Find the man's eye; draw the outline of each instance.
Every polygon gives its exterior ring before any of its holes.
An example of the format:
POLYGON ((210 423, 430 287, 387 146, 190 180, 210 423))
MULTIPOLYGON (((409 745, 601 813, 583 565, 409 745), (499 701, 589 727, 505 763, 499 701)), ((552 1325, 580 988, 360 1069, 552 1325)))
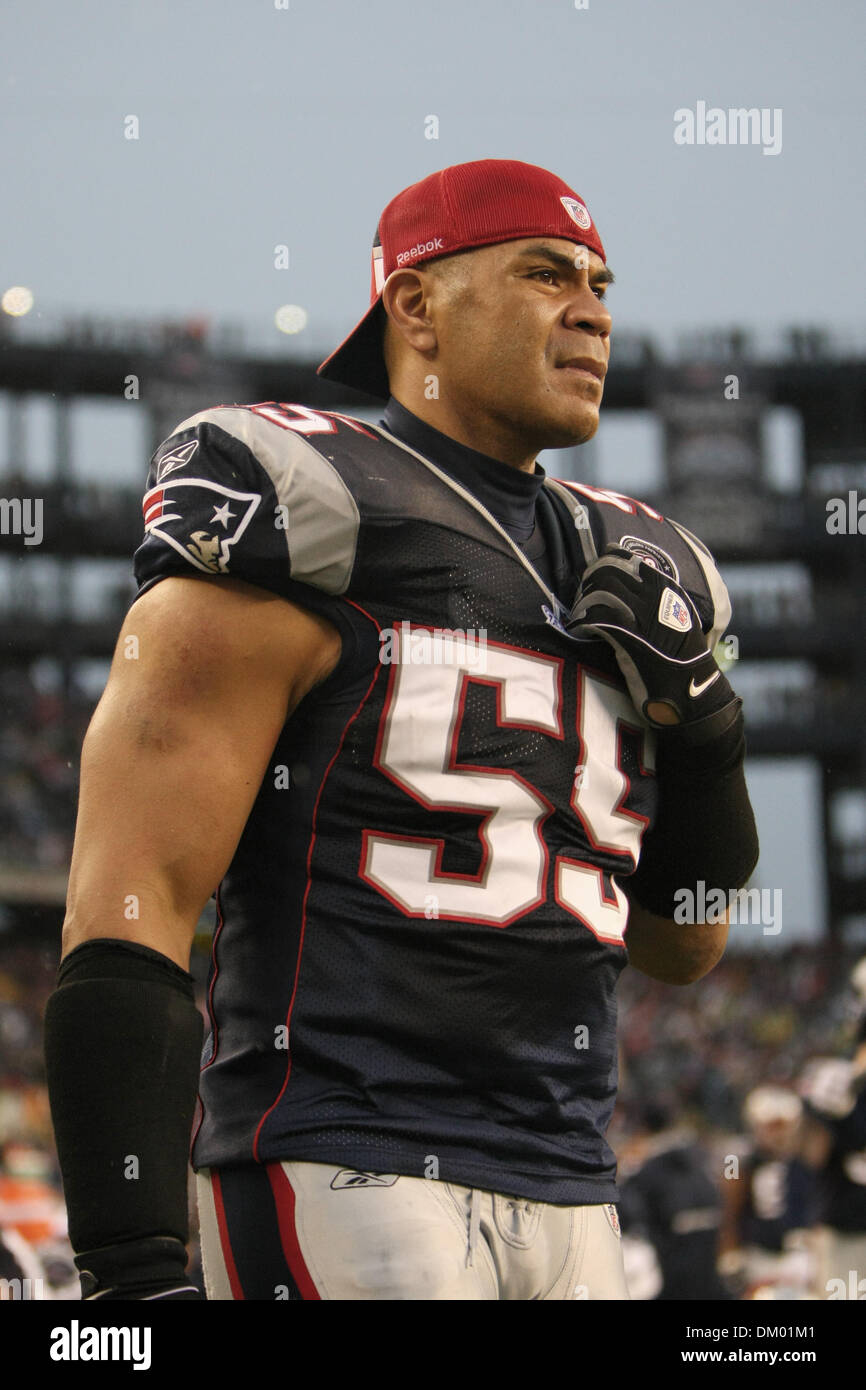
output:
POLYGON ((540 276, 547 276, 551 277, 549 283, 553 283, 558 281, 558 273, 552 269, 548 268, 544 268, 532 273, 534 278, 540 276))
POLYGON ((600 301, 604 300, 606 296, 607 286, 604 284, 600 284, 592 287, 593 292, 600 301))

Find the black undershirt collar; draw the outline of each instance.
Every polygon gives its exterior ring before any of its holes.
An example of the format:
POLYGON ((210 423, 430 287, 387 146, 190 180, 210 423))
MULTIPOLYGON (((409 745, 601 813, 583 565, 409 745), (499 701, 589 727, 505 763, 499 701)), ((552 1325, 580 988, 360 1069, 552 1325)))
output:
POLYGON ((536 503, 546 475, 544 470, 538 463, 533 473, 524 472, 462 444, 430 426, 390 396, 381 422, 388 431, 439 466, 475 496, 494 517, 513 540, 522 546, 530 539, 536 527, 536 503))

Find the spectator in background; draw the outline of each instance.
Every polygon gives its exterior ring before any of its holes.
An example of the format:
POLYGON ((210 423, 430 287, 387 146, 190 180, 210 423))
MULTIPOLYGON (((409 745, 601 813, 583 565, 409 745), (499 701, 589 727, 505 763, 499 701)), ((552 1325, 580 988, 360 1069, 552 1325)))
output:
POLYGON ((799 1157, 802 1135, 802 1102, 790 1088, 764 1084, 749 1092, 742 1113, 750 1138, 744 1153, 730 1156, 736 1165, 724 1186, 725 1208, 721 1239, 722 1267, 729 1276, 740 1279, 747 1297, 799 1298, 806 1297, 814 1273, 809 1234, 815 1215, 815 1186, 812 1174, 799 1157))
POLYGON ((817 1175, 818 1200, 816 1237, 816 1295, 823 1299, 866 1299, 866 956, 851 973, 856 1004, 855 1047, 852 1059, 825 1057, 813 1059, 804 1070, 799 1087, 806 1103, 806 1121, 802 1156, 817 1175))
POLYGON ((719 1189, 709 1171, 709 1158, 693 1131, 678 1122, 674 1104, 646 1105, 643 1118, 645 1140, 634 1152, 640 1165, 622 1187, 620 1214, 625 1232, 630 1236, 641 1236, 654 1248, 661 1275, 661 1286, 656 1296, 660 1300, 723 1300, 731 1297, 717 1272, 718 1242, 722 1205, 719 1189))
POLYGON ((9 667, 0 673, 0 865, 5 868, 29 867, 66 869, 69 861, 75 820, 80 746, 94 701, 73 686, 67 697, 58 690, 42 690, 28 666, 9 667))
MULTIPOLYGON (((0 1151, 0 1277, 10 1281, 0 1285, 0 1297, 6 1295, 11 1299, 43 1299, 57 1296, 72 1297, 78 1295, 68 1291, 59 1296, 46 1270, 46 1255, 51 1257, 53 1273, 57 1273, 63 1284, 68 1285, 70 1276, 61 1274, 65 1250, 68 1246, 66 1215, 62 1197, 50 1181, 52 1162, 49 1156, 32 1144, 19 1141, 8 1141, 0 1151)), ((71 1247, 65 1262, 73 1271, 71 1247)))

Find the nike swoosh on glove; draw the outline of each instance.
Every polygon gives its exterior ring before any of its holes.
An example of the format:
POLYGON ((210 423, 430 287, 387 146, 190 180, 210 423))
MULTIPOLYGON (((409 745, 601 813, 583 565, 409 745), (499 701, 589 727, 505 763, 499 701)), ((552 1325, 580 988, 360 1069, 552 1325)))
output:
POLYGON ((124 1300, 161 1301, 181 1299, 204 1300, 204 1296, 185 1274, 187 1252, 181 1241, 173 1237, 150 1237, 120 1243, 77 1255, 74 1261, 79 1271, 83 1301, 115 1301, 124 1300))
POLYGON ((566 627, 573 637, 599 637, 611 645, 635 706, 651 726, 663 733, 673 733, 692 745, 707 742, 721 735, 738 716, 742 701, 736 696, 708 649, 697 610, 684 588, 622 546, 609 545, 602 556, 586 569, 566 627), (677 723, 662 723, 648 714, 648 706, 660 703, 669 706, 677 715, 677 723))

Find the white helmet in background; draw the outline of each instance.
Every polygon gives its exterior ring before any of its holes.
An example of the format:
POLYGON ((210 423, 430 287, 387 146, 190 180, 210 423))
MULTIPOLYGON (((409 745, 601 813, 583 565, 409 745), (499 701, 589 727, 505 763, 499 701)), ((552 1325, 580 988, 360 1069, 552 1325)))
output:
POLYGON ((845 1117, 854 1108, 855 1098, 851 1084, 854 1070, 851 1061, 842 1058, 818 1057, 810 1060, 803 1069, 799 1085, 800 1094, 818 1113, 836 1119, 845 1117))
POLYGON ((754 1089, 747 1095, 743 1108, 743 1119, 750 1129, 754 1130, 768 1125, 782 1123, 794 1125, 801 1119, 803 1107, 799 1096, 793 1091, 783 1086, 767 1084, 754 1089))

